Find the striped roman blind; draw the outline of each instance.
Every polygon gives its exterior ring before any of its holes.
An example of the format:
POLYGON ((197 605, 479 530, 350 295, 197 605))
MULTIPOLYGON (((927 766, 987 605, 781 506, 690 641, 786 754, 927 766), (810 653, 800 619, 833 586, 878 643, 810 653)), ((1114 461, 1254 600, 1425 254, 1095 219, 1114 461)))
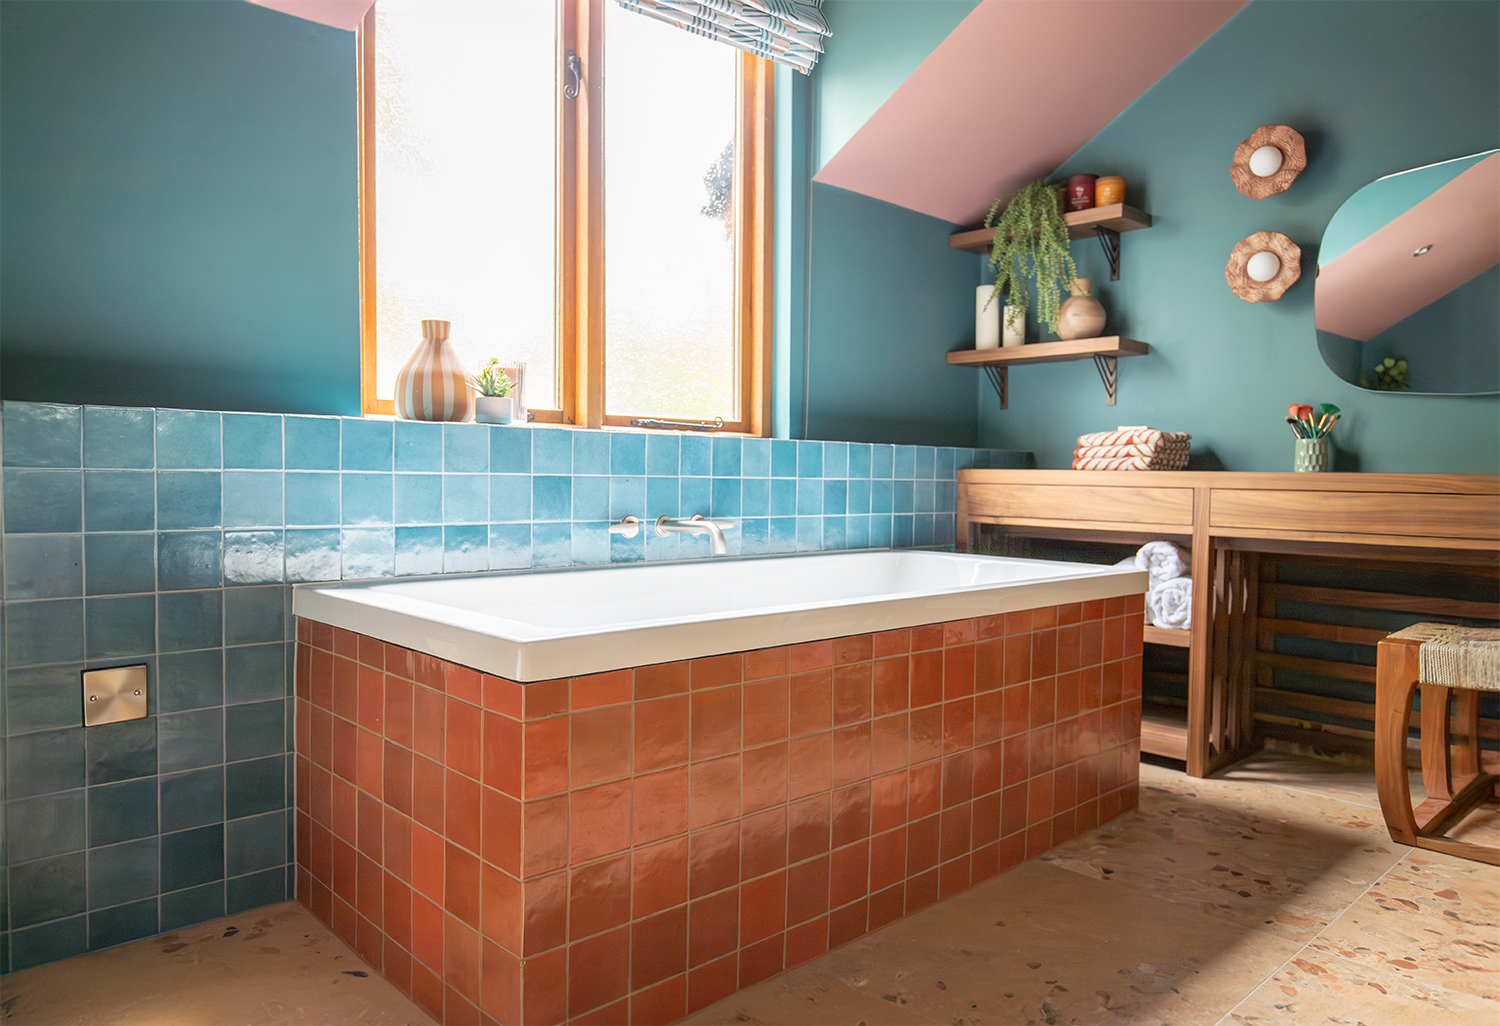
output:
POLYGON ((805 74, 811 72, 823 50, 822 39, 831 35, 820 11, 822 0, 617 0, 621 7, 677 26, 694 34, 721 41, 754 54, 795 68, 805 74))

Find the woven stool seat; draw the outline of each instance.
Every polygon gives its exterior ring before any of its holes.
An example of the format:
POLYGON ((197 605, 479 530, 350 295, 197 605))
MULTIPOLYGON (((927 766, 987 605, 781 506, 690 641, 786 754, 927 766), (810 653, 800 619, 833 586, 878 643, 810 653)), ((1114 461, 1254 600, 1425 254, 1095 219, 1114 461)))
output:
POLYGON ((1393 640, 1420 642, 1419 671, 1421 683, 1479 690, 1500 692, 1500 628, 1480 628, 1438 623, 1418 623, 1388 636, 1393 640))
POLYGON ((1500 691, 1500 629, 1466 627, 1435 623, 1420 623, 1388 636, 1377 644, 1375 761, 1377 791, 1390 836, 1397 842, 1500 866, 1500 849, 1451 837, 1449 833, 1467 814, 1494 797, 1498 777, 1484 771, 1479 735, 1479 704, 1481 691, 1500 691), (1425 800, 1413 808, 1407 772, 1406 751, 1414 693, 1421 689, 1420 747, 1425 800))

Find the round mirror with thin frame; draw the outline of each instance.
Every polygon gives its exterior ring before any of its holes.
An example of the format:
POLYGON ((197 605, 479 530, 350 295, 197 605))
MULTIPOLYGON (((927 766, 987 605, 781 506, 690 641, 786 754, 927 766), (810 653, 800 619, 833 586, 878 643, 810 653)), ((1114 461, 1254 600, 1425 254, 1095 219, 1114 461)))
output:
POLYGON ((1500 392, 1500 150, 1489 151, 1401 172, 1378 179, 1352 195, 1331 218, 1320 245, 1315 296, 1315 323, 1320 351, 1326 364, 1343 380, 1370 390, 1440 394, 1489 394, 1500 392))

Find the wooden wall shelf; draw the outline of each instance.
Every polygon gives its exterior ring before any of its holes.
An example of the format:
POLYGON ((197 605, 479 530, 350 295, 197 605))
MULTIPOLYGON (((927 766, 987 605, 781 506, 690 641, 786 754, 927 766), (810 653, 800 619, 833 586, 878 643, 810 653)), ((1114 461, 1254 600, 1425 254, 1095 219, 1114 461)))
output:
POLYGON ((1148 623, 1144 628, 1143 638, 1145 642, 1150 643, 1183 648, 1190 648, 1191 631, 1186 629, 1172 629, 1160 628, 1148 623))
MULTIPOLYGON (((1119 234, 1151 227, 1153 222, 1151 215, 1122 202, 1075 212, 1068 212, 1063 215, 1071 240, 1093 237, 1099 238, 1110 266, 1112 282, 1119 279, 1119 234)), ((978 254, 989 254, 995 232, 989 228, 979 228, 955 233, 950 236, 950 247, 978 254)))
POLYGON ((1117 358, 1148 354, 1151 348, 1146 343, 1120 336, 1109 336, 1097 338, 1038 343, 982 350, 963 350, 947 353, 947 360, 950 365, 983 367, 999 397, 1000 409, 1008 409, 1008 367, 1013 364, 1068 362, 1092 359, 1105 386, 1107 405, 1115 406, 1117 395, 1117 358))

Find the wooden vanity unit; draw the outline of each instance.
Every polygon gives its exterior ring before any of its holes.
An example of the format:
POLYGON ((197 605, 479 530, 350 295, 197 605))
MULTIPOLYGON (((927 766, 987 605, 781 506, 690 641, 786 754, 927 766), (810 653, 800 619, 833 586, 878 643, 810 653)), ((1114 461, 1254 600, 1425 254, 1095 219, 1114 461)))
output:
MULTIPOLYGON (((1295 592, 1294 587, 1264 582, 1260 560, 1288 556, 1429 568, 1436 564, 1473 577, 1500 574, 1500 475, 965 470, 958 474, 957 539, 973 545, 975 524, 999 525, 1009 535, 1137 544, 1160 537, 1191 547, 1194 582, 1192 630, 1183 632, 1146 628, 1147 643, 1176 644, 1189 649, 1187 719, 1144 714, 1141 750, 1185 761, 1189 775, 1202 777, 1250 753, 1255 741, 1255 694, 1268 688, 1273 665, 1301 669, 1296 657, 1271 654, 1258 642, 1277 621, 1259 591, 1295 592)), ((1398 605, 1364 601, 1365 606, 1490 619, 1500 617, 1496 603, 1429 599, 1398 605)), ((1288 633, 1373 644, 1376 630, 1288 624, 1288 633)), ((1331 712, 1346 713, 1350 703, 1323 700, 1331 712)), ((1363 680, 1358 667, 1340 675, 1363 680)), ((1309 602, 1329 598, 1309 593, 1309 602)))

